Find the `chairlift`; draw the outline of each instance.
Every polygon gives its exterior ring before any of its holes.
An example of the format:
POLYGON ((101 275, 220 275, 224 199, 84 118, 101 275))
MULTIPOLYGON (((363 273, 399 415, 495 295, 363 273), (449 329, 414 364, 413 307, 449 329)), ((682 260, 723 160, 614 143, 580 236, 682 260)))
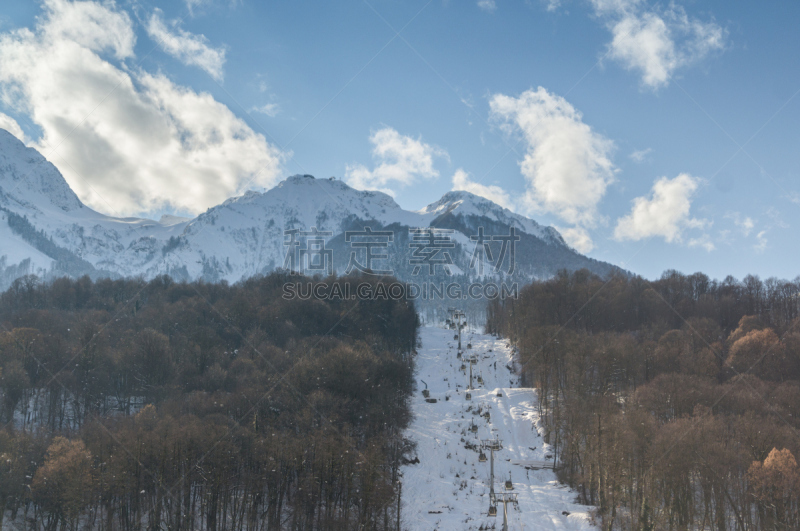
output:
POLYGON ((458 336, 456 333, 453 338, 453 340, 458 340, 458 336))
POLYGON ((510 477, 509 475, 509 479, 505 481, 505 489, 508 490, 513 490, 513 485, 510 477))
POLYGON ((479 462, 486 462, 487 460, 486 454, 482 451, 479 454, 479 462))
POLYGON ((467 345, 467 349, 471 349, 472 347, 471 343, 468 343, 467 345))
POLYGON ((467 392, 465 395, 465 399, 467 400, 471 400, 471 393, 467 392))
POLYGON ((495 506, 491 506, 489 507, 488 516, 492 517, 496 517, 497 515, 497 507, 495 506))

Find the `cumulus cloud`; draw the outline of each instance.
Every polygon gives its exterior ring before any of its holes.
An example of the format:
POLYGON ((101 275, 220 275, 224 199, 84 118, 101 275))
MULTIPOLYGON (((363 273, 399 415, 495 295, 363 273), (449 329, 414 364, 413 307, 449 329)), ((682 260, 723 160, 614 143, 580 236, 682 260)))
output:
POLYGON ((696 238, 691 238, 688 243, 688 247, 700 247, 704 249, 708 252, 714 251, 716 248, 715 244, 712 242, 710 236, 707 234, 703 234, 696 238))
POLYGON ((597 207, 613 179, 616 169, 610 158, 614 146, 612 141, 595 132, 583 122, 581 113, 563 98, 540 87, 536 90, 528 90, 516 98, 497 93, 489 100, 492 118, 510 133, 521 133, 526 144, 526 153, 519 166, 528 186, 521 205, 531 213, 544 212, 555 214, 568 223, 583 227, 592 227, 600 220, 597 207))
POLYGON ((562 0, 542 0, 544 1, 546 10, 550 12, 554 12, 557 11, 560 6, 561 6, 562 0))
POLYGON ((559 232, 567 243, 572 247, 578 251, 585 254, 593 250, 595 246, 588 231, 582 227, 565 227, 567 228, 555 227, 559 232))
POLYGON ((166 77, 110 62, 109 55, 119 59, 132 58, 135 39, 130 16, 108 3, 47 0, 35 27, 0 34, 0 99, 16 111, 26 113, 44 132, 36 146, 46 155, 56 145, 59 157, 52 158, 74 190, 89 205, 103 211, 111 204, 115 214, 137 214, 167 208, 196 214, 239 192, 252 181, 254 186, 272 186, 277 180, 284 155, 211 96, 176 84, 166 77))
POLYGON ((749 236, 755 226, 755 221, 750 217, 742 217, 738 212, 734 212, 726 216, 732 219, 734 223, 740 230, 745 237, 749 236))
POLYGON ((485 11, 490 12, 490 13, 494 12, 497 8, 495 0, 479 0, 477 3, 478 7, 485 11))
POLYGON ((713 21, 704 22, 688 16, 684 8, 673 3, 664 9, 649 7, 641 0, 592 0, 595 12, 612 34, 612 39, 608 46, 608 55, 619 62, 627 69, 639 71, 643 85, 653 89, 664 87, 677 69, 700 61, 713 52, 721 50, 725 47, 726 31, 713 21))
POLYGON ((256 112, 271 117, 276 117, 280 110, 280 106, 276 103, 269 103, 264 105, 251 108, 251 112, 256 112))
POLYGON ((18 123, 15 119, 1 112, 0 113, 0 129, 4 129, 9 132, 22 142, 27 143, 26 135, 18 123))
POLYGON ((513 205, 508 193, 499 186, 491 185, 485 185, 472 181, 468 173, 460 168, 454 174, 452 180, 452 190, 457 191, 466 191, 490 200, 499 205, 513 211, 513 205))
POLYGON ((629 156, 634 162, 641 163, 645 161, 650 153, 652 152, 652 148, 645 148, 647 149, 633 151, 629 156))
POLYGON ((167 53, 187 65, 196 66, 205 71, 215 79, 219 81, 223 80, 223 68, 225 61, 225 48, 212 48, 204 35, 197 35, 184 30, 174 24, 171 30, 163 20, 161 10, 156 8, 150 19, 146 28, 149 36, 167 53))
POLYGON ((765 250, 768 244, 768 239, 767 241, 766 235, 767 231, 765 230, 759 232, 756 236, 757 242, 753 247, 756 252, 761 253, 765 250))
POLYGON ((394 196, 394 188, 408 186, 420 179, 433 179, 438 177, 439 173, 434 167, 434 157, 449 158, 446 151, 408 136, 402 135, 390 127, 385 127, 372 133, 369 139, 373 146, 372 155, 377 164, 373 170, 369 170, 366 166, 359 164, 347 166, 345 178, 349 185, 357 189, 382 191, 394 196))
MULTIPOLYGON (((653 185, 650 197, 639 197, 633 200, 633 206, 630 214, 619 219, 614 231, 614 237, 619 240, 639 240, 655 236, 663 237, 667 242, 680 241, 684 230, 688 228, 701 228, 707 225, 707 221, 690 217, 691 198, 699 185, 699 179, 683 173, 672 179, 665 177, 658 179, 653 185)), ((701 241, 697 240, 694 245, 702 245, 701 241)))

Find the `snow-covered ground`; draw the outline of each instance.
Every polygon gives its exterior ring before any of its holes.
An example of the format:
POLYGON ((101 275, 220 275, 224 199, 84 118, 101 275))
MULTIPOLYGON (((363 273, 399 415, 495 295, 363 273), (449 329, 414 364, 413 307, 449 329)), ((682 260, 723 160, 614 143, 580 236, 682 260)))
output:
POLYGON ((473 388, 469 402, 464 398, 470 372, 461 370, 462 360, 457 359, 457 342, 453 331, 428 326, 420 332, 422 345, 417 358, 418 388, 412 400, 414 420, 407 434, 416 444, 419 463, 402 466, 403 528, 413 530, 459 530, 502 529, 503 507, 499 504, 497 517, 488 517, 490 462, 479 462, 479 441, 499 437, 504 448, 495 454, 495 493, 515 492, 518 496, 518 507, 509 505, 509 530, 565 530, 594 529, 589 522, 589 507, 574 503, 577 494, 557 481, 552 469, 538 469, 543 464, 552 463, 551 453, 537 430, 539 419, 535 409, 536 397, 533 389, 518 387, 518 378, 508 368, 513 362, 512 350, 506 340, 482 334, 462 332, 464 358, 474 354, 479 360, 473 367, 473 388), (427 402, 422 393, 425 381, 435 403, 427 402), (511 477, 513 491, 505 490, 505 481, 511 477), (477 434, 470 429, 473 422, 478 426, 477 434), (479 374, 483 380, 483 385, 476 385, 479 374))

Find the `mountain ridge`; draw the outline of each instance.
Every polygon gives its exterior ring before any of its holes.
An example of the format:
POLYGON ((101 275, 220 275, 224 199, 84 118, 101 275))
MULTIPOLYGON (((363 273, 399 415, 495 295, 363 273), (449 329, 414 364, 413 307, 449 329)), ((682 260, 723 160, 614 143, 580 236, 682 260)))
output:
POLYGON ((287 230, 327 232, 334 257, 330 269, 341 274, 347 269, 352 247, 344 232, 370 227, 378 231, 390 226, 396 237, 388 247, 396 276, 407 281, 413 276, 410 268, 412 229, 433 227, 452 230, 451 272, 463 279, 475 278, 471 270, 474 240, 470 240, 479 227, 488 227, 496 234, 508 234, 511 227, 521 234, 518 253, 526 262, 518 267, 514 278, 525 281, 552 276, 557 270, 586 268, 604 276, 621 268, 583 256, 565 243, 558 231, 466 191, 452 191, 418 211, 403 210, 388 194, 376 191, 360 191, 335 178, 317 179, 309 175, 292 175, 265 192, 248 191, 212 207, 192 219, 164 215, 159 221, 143 218, 120 218, 102 214, 83 204, 54 165, 6 131, 0 130, 0 236, 0 288, 5 289, 23 271, 46 279, 64 275, 77 276, 112 277, 172 275, 178 279, 235 282, 285 266, 287 230))

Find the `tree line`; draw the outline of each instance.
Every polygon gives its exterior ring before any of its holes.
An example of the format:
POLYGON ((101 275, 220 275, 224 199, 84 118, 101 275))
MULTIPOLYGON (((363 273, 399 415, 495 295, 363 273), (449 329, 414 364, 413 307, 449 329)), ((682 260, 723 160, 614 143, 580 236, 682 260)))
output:
POLYGON ((671 270, 655 281, 621 275, 603 279, 583 270, 535 283, 523 289, 518 300, 495 301, 488 306, 488 331, 508 336, 518 348, 523 380, 538 390, 538 406, 547 430, 546 441, 554 445, 560 478, 577 490, 581 502, 596 505, 595 517, 603 529, 648 530, 712 529, 718 531, 756 529, 800 529, 800 470, 796 461, 800 446, 800 277, 787 281, 749 276, 740 282, 730 277, 719 283, 700 273, 686 276, 671 270))
MULTIPOLYGON (((350 529, 396 529, 399 519, 398 469, 411 444, 401 436, 410 419, 409 405, 418 322, 413 302, 402 300, 288 300, 282 297, 284 283, 298 281, 296 276, 277 273, 236 284, 174 281, 164 275, 153 280, 59 279, 45 284, 34 277, 19 278, 0 298, 0 523, 27 529, 187 530, 350 529)), ((388 279, 336 277, 302 282, 386 284, 388 279)))

